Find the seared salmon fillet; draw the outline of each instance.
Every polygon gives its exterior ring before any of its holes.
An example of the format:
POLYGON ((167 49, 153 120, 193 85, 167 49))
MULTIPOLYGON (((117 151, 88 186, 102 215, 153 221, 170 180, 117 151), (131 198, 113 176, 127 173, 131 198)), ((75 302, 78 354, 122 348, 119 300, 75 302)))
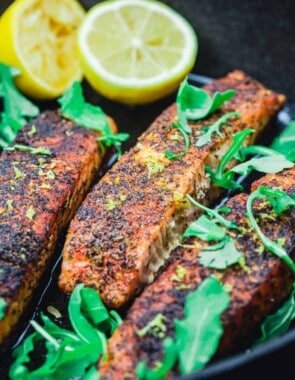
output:
MULTIPOLYGON (((286 298, 291 292, 294 276, 289 268, 283 261, 263 247, 256 233, 250 228, 248 220, 245 216, 248 195, 240 194, 230 199, 227 204, 232 210, 224 217, 236 223, 241 232, 234 230, 236 248, 244 254, 245 264, 243 268, 238 264, 221 271, 204 267, 199 264, 198 255, 201 249, 180 247, 172 252, 170 262, 162 273, 153 284, 149 285, 135 301, 130 309, 124 322, 116 331, 109 341, 108 348, 108 357, 106 361, 100 360, 99 371, 102 379, 107 380, 135 379, 135 369, 139 361, 143 360, 151 367, 163 359, 163 338, 167 336, 174 337, 174 319, 183 319, 183 309, 186 296, 195 289, 210 275, 215 275, 228 288, 231 301, 228 309, 222 314, 222 321, 224 332, 215 358, 223 356, 244 348, 254 340, 261 323, 267 315, 275 310, 286 298), (151 330, 144 335, 139 336, 138 332, 144 328, 160 313, 166 329, 165 334, 160 337, 151 330)), ((274 241, 280 240, 287 252, 295 257, 295 208, 278 217, 272 210, 269 203, 262 199, 254 203, 254 213, 264 234, 274 241)), ((281 188, 290 194, 295 193, 295 167, 279 174, 266 176, 254 183, 253 190, 262 185, 274 188, 281 188)), ((206 244, 197 239, 191 239, 185 243, 192 244, 206 244)))
POLYGON ((190 123, 192 130, 190 147, 187 154, 177 160, 170 160, 164 155, 167 150, 178 154, 184 150, 184 141, 178 130, 172 126, 177 116, 175 103, 162 113, 139 139, 135 147, 125 154, 92 189, 77 212, 70 226, 63 252, 62 272, 59 281, 60 288, 66 292, 71 292, 75 285, 82 282, 98 290, 105 304, 112 308, 119 308, 132 298, 146 284, 152 282, 157 271, 167 260, 172 249, 178 245, 180 235, 198 211, 191 207, 185 197, 189 193, 202 203, 208 203, 217 197, 218 192, 215 186, 210 186, 210 178, 205 172, 205 164, 215 168, 231 144, 233 134, 248 127, 253 128, 256 132, 249 136, 247 143, 252 143, 257 135, 277 113, 284 103, 284 96, 276 94, 240 71, 236 71, 204 87, 211 96, 217 91, 236 90, 236 95, 219 110, 205 120, 190 123), (202 128, 213 123, 230 110, 241 113, 239 117, 229 119, 226 127, 222 128, 223 138, 214 135, 211 142, 200 148, 194 146, 202 128))
POLYGON ((81 202, 94 178, 101 160, 95 133, 77 126, 61 117, 58 111, 49 111, 42 114, 23 129, 19 134, 15 143, 36 147, 41 147, 51 151, 51 155, 33 154, 29 152, 17 150, 3 152, 0 156, 0 296, 6 303, 5 316, 0 322, 0 344, 14 328, 30 300, 43 272, 47 265, 54 251, 59 233, 67 226, 76 209, 81 202))

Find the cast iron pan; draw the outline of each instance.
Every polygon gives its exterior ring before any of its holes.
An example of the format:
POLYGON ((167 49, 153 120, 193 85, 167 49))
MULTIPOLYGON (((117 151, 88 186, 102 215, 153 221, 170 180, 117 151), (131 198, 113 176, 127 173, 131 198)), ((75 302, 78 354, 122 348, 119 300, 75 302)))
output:
MULTIPOLYGON (((281 337, 268 342, 262 345, 237 354, 210 364, 203 370, 195 374, 177 378, 181 380, 222 379, 236 380, 245 379, 260 374, 271 379, 281 375, 284 379, 293 377, 293 358, 295 351, 295 329, 291 329, 281 337)), ((114 118, 118 125, 120 131, 125 131, 131 134, 130 140, 125 144, 124 149, 133 146, 138 136, 147 128, 160 112, 175 100, 175 94, 155 103, 145 106, 129 107, 111 102, 101 97, 84 82, 83 84, 87 100, 94 104, 98 104, 110 115, 114 118)), ((48 305, 53 305, 62 311, 66 309, 67 298, 58 292, 56 281, 59 272, 60 256, 63 241, 63 237, 60 242, 55 260, 52 264, 53 270, 47 270, 36 294, 33 304, 26 316, 26 320, 37 318, 40 310, 46 310, 48 305)), ((268 144, 287 125, 290 120, 295 119, 295 97, 292 93, 286 105, 279 115, 269 133, 263 137, 263 143, 268 144)), ((0 380, 6 380, 11 359, 11 349, 0 353, 0 380)), ((14 343, 19 342, 30 330, 25 322, 15 334, 14 343)), ((199 85, 205 84, 210 78, 192 73, 190 77, 190 82, 199 85)), ((57 108, 57 102, 43 102, 38 104, 42 110, 57 108)), ((113 163, 113 156, 109 155, 102 168, 101 175, 113 163)), ((0 5, 0 14, 11 1, 3 0, 0 5)), ((87 8, 96 1, 81 1, 87 8)), ((271 87, 273 77, 263 83, 271 87)), ((225 74, 227 70, 220 74, 220 66, 214 76, 225 74)), ((184 0, 182 4, 184 6, 190 2, 184 0)), ((240 68, 246 70, 241 65, 231 68, 240 68)), ((276 90, 281 91, 276 82, 276 90)), ((212 66, 208 73, 212 75, 212 66)), ((288 97, 289 94, 282 90, 288 97)), ((62 323, 67 324, 66 319, 62 323)), ((178 3, 174 0, 173 5, 178 3)))

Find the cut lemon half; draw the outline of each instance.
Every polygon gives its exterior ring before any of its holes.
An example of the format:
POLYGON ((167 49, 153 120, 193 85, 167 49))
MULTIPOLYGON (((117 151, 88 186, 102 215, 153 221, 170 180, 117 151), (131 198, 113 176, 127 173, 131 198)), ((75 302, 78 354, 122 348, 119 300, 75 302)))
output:
POLYGON ((77 31, 85 15, 85 11, 76 0, 16 0, 4 13, 0 19, 0 61, 20 69, 22 74, 17 76, 15 81, 20 90, 34 98, 47 99, 56 97, 62 94, 67 87, 75 80, 81 80, 82 74, 80 62, 78 57, 77 40, 77 31))
POLYGON ((84 20, 78 34, 78 43, 83 71, 85 76, 94 89, 109 99, 128 104, 139 104, 148 103, 163 97, 176 89, 181 81, 192 68, 195 62, 198 47, 196 34, 190 24, 174 10, 162 3, 150 0, 114 0, 100 3, 92 8, 84 20))

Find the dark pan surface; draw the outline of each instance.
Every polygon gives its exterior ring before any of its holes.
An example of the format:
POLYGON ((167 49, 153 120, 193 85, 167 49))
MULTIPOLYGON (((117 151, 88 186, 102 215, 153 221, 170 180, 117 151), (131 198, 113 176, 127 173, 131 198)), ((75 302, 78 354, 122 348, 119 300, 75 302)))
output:
MULTIPOLYGON (((290 331, 280 338, 274 340, 246 352, 242 352, 209 365, 203 370, 195 374, 188 376, 179 377, 179 380, 197 380, 206 379, 210 380, 219 379, 245 379, 255 375, 259 370, 263 370, 264 375, 273 378, 275 371, 283 371, 287 373, 292 364, 291 354, 295 348, 295 330, 291 329, 290 331)), ((86 96, 89 101, 101 105, 108 114, 112 115, 118 124, 120 130, 127 131, 131 134, 131 139, 126 143, 125 150, 133 145, 137 138, 149 125, 158 114, 169 104, 175 99, 175 94, 161 101, 148 106, 134 107, 128 107, 112 103, 104 99, 100 98, 84 83, 86 96)), ((59 271, 60 258, 52 263, 54 269, 45 274, 43 281, 36 293, 36 297, 34 303, 26 316, 28 320, 34 317, 38 319, 38 315, 41 310, 45 311, 50 304, 55 307, 65 315, 66 311, 67 298, 60 293, 57 288, 56 282, 59 271)), ((261 140, 265 143, 270 143, 275 136, 287 125, 290 120, 295 119, 295 104, 289 102, 279 114, 272 129, 273 135, 262 136, 261 140)), ((10 351, 2 353, 0 357, 0 380, 7 380, 8 366, 11 360, 10 351)), ((190 74, 190 83, 200 86, 211 80, 210 78, 194 74, 190 74)), ((27 333, 31 331, 27 324, 23 324, 21 338, 19 332, 15 338, 16 342, 21 340, 27 333)), ((57 105, 53 102, 42 104, 42 108, 47 107, 53 108, 57 105)), ((108 161, 106 161, 104 170, 112 163, 114 158, 110 156, 108 161)), ((56 257, 60 257, 62 242, 61 240, 59 250, 56 257)), ((68 322, 65 318, 62 322, 66 327, 68 322)))
MULTIPOLYGON (((294 42, 295 28, 295 2, 291 0, 278 1, 272 0, 264 0, 243 2, 206 0, 163 1, 172 6, 189 20, 198 32, 200 47, 199 57, 194 72, 216 77, 234 69, 242 69, 271 88, 286 94, 289 102, 280 113, 275 125, 274 133, 278 133, 291 119, 295 119, 295 88, 294 84, 295 72, 295 46, 294 42)), ((255 378, 282 379, 294 379, 295 330, 292 329, 283 336, 261 346, 211 364, 197 374, 178 378, 182 380, 238 380, 255 378)), ((121 131, 128 131, 132 136, 125 146, 125 150, 133 145, 140 134, 146 129, 159 113, 175 99, 175 94, 151 105, 136 107, 129 107, 113 103, 102 98, 84 83, 87 100, 100 106, 115 119, 121 131)), ((54 305, 60 310, 64 310, 67 299, 57 292, 56 281, 59 270, 58 260, 52 275, 49 270, 37 292, 35 302, 38 306, 30 309, 27 315, 27 320, 38 315, 39 310, 46 310, 48 305, 54 305)), ((2 352, 0 356, 0 380, 6 380, 10 358, 10 352, 2 352)), ((191 81, 199 85, 205 83, 209 78, 192 74, 191 81)), ((43 103, 39 104, 42 109, 58 107, 55 102, 43 103)), ((13 1, 3 0, 0 3, 0 14, 13 1)), ((90 0, 80 0, 86 8, 100 1, 90 0)), ((269 143, 274 136, 267 135, 263 139, 269 143)), ((26 325, 22 325, 23 330, 27 332, 26 325)))

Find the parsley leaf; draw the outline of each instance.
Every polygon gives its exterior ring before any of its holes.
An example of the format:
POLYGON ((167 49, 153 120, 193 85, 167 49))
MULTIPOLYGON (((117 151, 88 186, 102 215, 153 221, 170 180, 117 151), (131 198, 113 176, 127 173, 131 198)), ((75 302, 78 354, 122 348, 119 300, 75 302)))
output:
POLYGON ((278 137, 274 139, 273 143, 271 144, 271 148, 275 149, 277 151, 286 156, 287 159, 294 162, 295 160, 295 121, 291 121, 287 126, 281 133, 278 137))
POLYGON ((178 348, 179 362, 179 366, 181 374, 187 374, 200 369, 204 367, 216 351, 223 332, 221 321, 221 315, 228 307, 230 303, 230 297, 216 278, 209 277, 193 292, 188 295, 185 301, 184 312, 184 320, 175 320, 175 335, 178 348))
POLYGON ((78 82, 74 82, 72 86, 57 100, 61 106, 61 112, 63 116, 74 121, 78 125, 98 132, 102 135, 97 140, 108 147, 112 145, 116 148, 120 156, 121 154, 121 144, 129 138, 129 134, 123 133, 114 134, 110 126, 107 118, 102 109, 98 106, 93 105, 85 101, 82 90, 82 85, 78 82))
POLYGON ((69 330, 61 328, 53 322, 46 315, 41 314, 42 326, 34 321, 30 322, 36 331, 28 336, 20 346, 13 353, 15 360, 10 369, 10 378, 14 380, 39 380, 41 376, 49 380, 57 379, 58 380, 80 377, 84 378, 99 379, 99 374, 95 370, 96 364, 100 356, 106 354, 107 346, 107 340, 106 333, 111 334, 121 322, 115 311, 109 313, 94 290, 85 287, 80 283, 74 290, 70 298, 68 307, 68 311, 73 330, 69 330), (47 352, 43 362, 40 367, 32 370, 31 353, 37 350, 36 345, 39 341, 44 343, 47 352))
POLYGON ((265 342, 272 338, 280 336, 288 330, 291 324, 295 318, 295 284, 294 282, 291 294, 286 302, 274 313, 266 317, 264 321, 261 326, 261 333, 260 337, 256 340, 255 344, 260 344, 265 342))
POLYGON ((253 214, 252 205, 256 199, 266 198, 273 206, 274 211, 280 214, 290 208, 295 206, 294 198, 294 194, 290 197, 284 192, 280 190, 270 189, 264 186, 261 186, 248 197, 247 204, 247 212, 248 218, 252 226, 256 232, 263 244, 269 251, 273 253, 280 258, 289 266, 291 270, 295 273, 295 264, 284 248, 278 243, 273 241, 263 234, 257 223, 255 218, 253 214))
POLYGON ((6 305, 6 301, 2 298, 0 296, 0 320, 4 317, 5 313, 6 305))
POLYGON ((185 79, 180 86, 177 97, 177 102, 180 106, 181 111, 185 113, 186 117, 190 120, 199 120, 204 118, 215 111, 220 108, 222 104, 231 99, 235 94, 235 90, 229 90, 221 93, 217 91, 214 95, 213 98, 204 90, 195 86, 187 84, 187 79, 185 79))
POLYGON ((234 242, 230 237, 226 236, 222 241, 221 247, 210 251, 210 245, 207 251, 206 247, 205 250, 199 253, 199 260, 200 264, 206 267, 222 270, 226 269, 226 268, 239 262, 243 257, 241 252, 236 249, 234 242))
POLYGON ((38 115, 39 111, 38 107, 22 95, 16 88, 13 81, 13 76, 19 75, 19 70, 10 67, 0 62, 0 82, 1 86, 0 91, 0 95, 3 99, 3 111, 1 115, 0 128, 0 146, 4 147, 10 144, 15 138, 19 130, 32 118, 38 115))
POLYGON ((240 114, 236 112, 230 112, 226 114, 225 114, 221 117, 213 124, 206 127, 207 131, 198 138, 196 144, 197 147, 201 147, 212 141, 212 134, 215 133, 222 138, 223 136, 220 131, 220 129, 226 122, 229 118, 234 117, 238 117, 240 114))

